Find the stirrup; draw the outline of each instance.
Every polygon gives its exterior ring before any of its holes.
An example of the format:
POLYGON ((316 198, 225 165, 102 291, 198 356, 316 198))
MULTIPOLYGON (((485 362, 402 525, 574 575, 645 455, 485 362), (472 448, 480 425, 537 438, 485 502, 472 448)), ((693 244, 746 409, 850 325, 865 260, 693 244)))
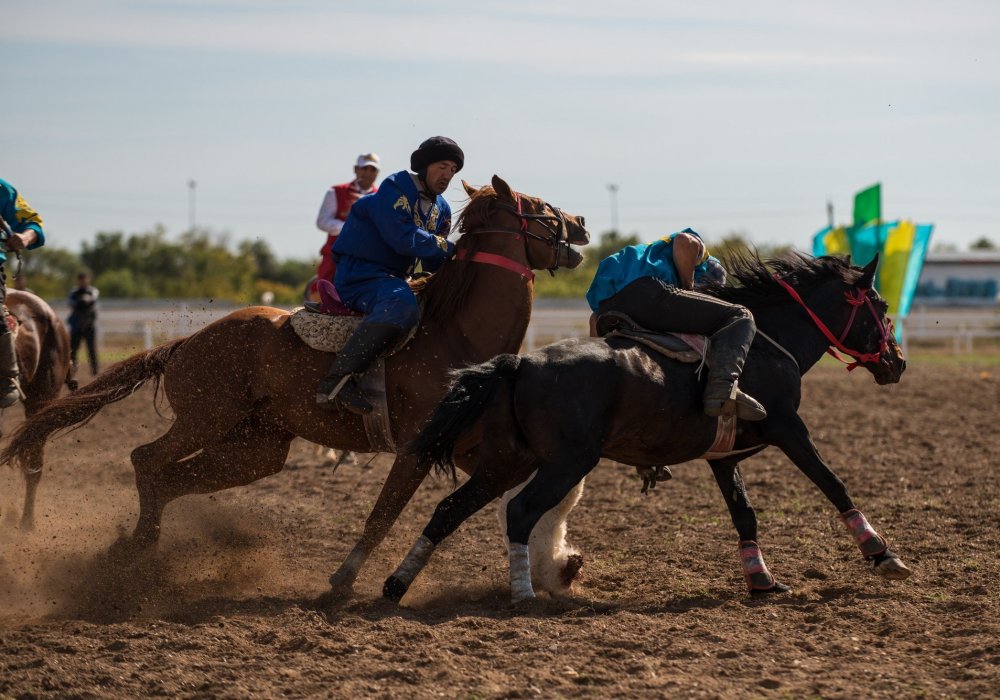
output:
POLYGON ((765 419, 767 415, 766 409, 752 397, 739 390, 738 383, 734 382, 730 389, 729 395, 717 405, 713 403, 719 399, 713 399, 711 403, 704 401, 704 413, 712 417, 730 417, 734 415, 738 418, 748 421, 757 421, 765 419))
POLYGON ((0 409, 8 408, 16 404, 19 400, 23 401, 26 397, 17 378, 11 377, 0 378, 0 381, 5 380, 9 381, 12 386, 9 391, 0 395, 0 409))

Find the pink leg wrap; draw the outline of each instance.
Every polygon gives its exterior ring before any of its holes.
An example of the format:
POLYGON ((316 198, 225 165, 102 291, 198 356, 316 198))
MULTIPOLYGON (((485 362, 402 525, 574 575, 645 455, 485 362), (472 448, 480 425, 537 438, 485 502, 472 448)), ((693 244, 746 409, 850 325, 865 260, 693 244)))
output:
POLYGON ((744 574, 750 590, 768 590, 774 587, 775 579, 766 566, 760 549, 757 543, 753 541, 740 541, 738 549, 744 574))
POLYGON ((858 545, 861 552, 867 560, 884 553, 887 548, 887 541, 880 536, 868 522, 863 514, 857 509, 853 509, 838 515, 858 545))

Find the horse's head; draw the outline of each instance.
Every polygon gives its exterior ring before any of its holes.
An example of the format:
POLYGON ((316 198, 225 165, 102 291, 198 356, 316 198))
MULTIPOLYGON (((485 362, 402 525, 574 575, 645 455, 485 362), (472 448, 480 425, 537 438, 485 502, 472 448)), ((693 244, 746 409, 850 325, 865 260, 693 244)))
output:
POLYGON ((482 201, 485 196, 492 194, 485 206, 479 206, 480 211, 463 214, 463 231, 474 233, 504 232, 523 236, 526 257, 530 266, 535 269, 576 268, 583 260, 583 256, 570 246, 589 244, 590 238, 583 217, 569 214, 538 198, 513 191, 503 179, 495 174, 492 179, 492 191, 487 193, 488 188, 476 189, 463 180, 463 185, 470 198, 470 209, 472 203, 482 201))
POLYGON ((803 258, 786 260, 783 270, 786 276, 777 273, 774 278, 805 309, 815 325, 825 336, 835 357, 839 357, 832 348, 853 358, 854 362, 849 364, 848 370, 860 365, 868 370, 880 385, 898 382, 906 364, 900 348, 895 339, 892 321, 887 315, 888 305, 873 287, 878 256, 863 268, 852 266, 844 258, 803 258), (800 283, 810 275, 814 282, 822 282, 809 291, 803 290, 802 296, 794 289, 796 281, 800 283))
POLYGON ((873 287, 878 260, 878 255, 864 268, 852 268, 861 272, 854 287, 846 292, 845 296, 851 309, 840 341, 848 348, 856 349, 861 355, 855 355, 856 361, 873 375, 877 383, 881 385, 899 382, 906 365, 901 348, 896 341, 892 321, 887 315, 888 305, 873 287))

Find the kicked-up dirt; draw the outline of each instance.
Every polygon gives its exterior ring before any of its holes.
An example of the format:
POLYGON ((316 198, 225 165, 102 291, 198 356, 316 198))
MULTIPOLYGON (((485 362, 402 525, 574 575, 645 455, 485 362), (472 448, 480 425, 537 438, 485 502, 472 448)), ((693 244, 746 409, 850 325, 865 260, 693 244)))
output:
POLYGON ((576 604, 545 599, 517 609, 508 604, 506 556, 492 505, 441 546, 400 607, 381 601, 381 586, 453 484, 431 477, 364 570, 353 597, 327 616, 311 606, 359 534, 391 462, 385 455, 334 471, 322 465, 312 445, 296 442, 284 472, 245 488, 179 500, 167 507, 161 546, 139 561, 123 566, 106 555, 110 543, 134 524, 137 506, 128 452, 166 429, 146 391, 106 409, 90 425, 50 442, 39 498, 38 528, 26 534, 16 528, 24 485, 10 469, 0 470, 0 697, 342 697, 469 698, 596 697, 1000 697, 1000 482, 998 478, 1000 373, 996 368, 912 364, 899 385, 878 388, 866 374, 823 365, 806 376, 802 411, 816 443, 869 519, 914 572, 906 582, 887 582, 873 574, 823 495, 776 449, 748 459, 742 468, 760 523, 760 544, 772 570, 793 592, 763 599, 748 598, 737 558, 735 532, 708 466, 698 461, 673 468, 675 478, 643 497, 634 469, 609 463, 596 470, 569 522, 571 540, 587 558, 576 604))

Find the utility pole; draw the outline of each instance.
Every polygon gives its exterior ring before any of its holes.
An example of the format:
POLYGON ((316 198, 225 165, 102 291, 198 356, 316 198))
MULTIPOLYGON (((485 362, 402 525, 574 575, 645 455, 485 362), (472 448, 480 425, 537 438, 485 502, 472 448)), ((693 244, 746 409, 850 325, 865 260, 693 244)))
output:
POLYGON ((620 233, 618 229, 618 207, 617 194, 620 187, 616 184, 608 184, 606 187, 610 194, 611 216, 611 225, 613 233, 618 234, 620 233))
POLYGON ((832 229, 834 226, 834 209, 832 200, 828 199, 827 204, 827 210, 828 226, 832 229))
POLYGON ((196 188, 198 183, 193 179, 189 179, 188 183, 189 193, 189 229, 193 232, 196 226, 195 207, 196 188))

